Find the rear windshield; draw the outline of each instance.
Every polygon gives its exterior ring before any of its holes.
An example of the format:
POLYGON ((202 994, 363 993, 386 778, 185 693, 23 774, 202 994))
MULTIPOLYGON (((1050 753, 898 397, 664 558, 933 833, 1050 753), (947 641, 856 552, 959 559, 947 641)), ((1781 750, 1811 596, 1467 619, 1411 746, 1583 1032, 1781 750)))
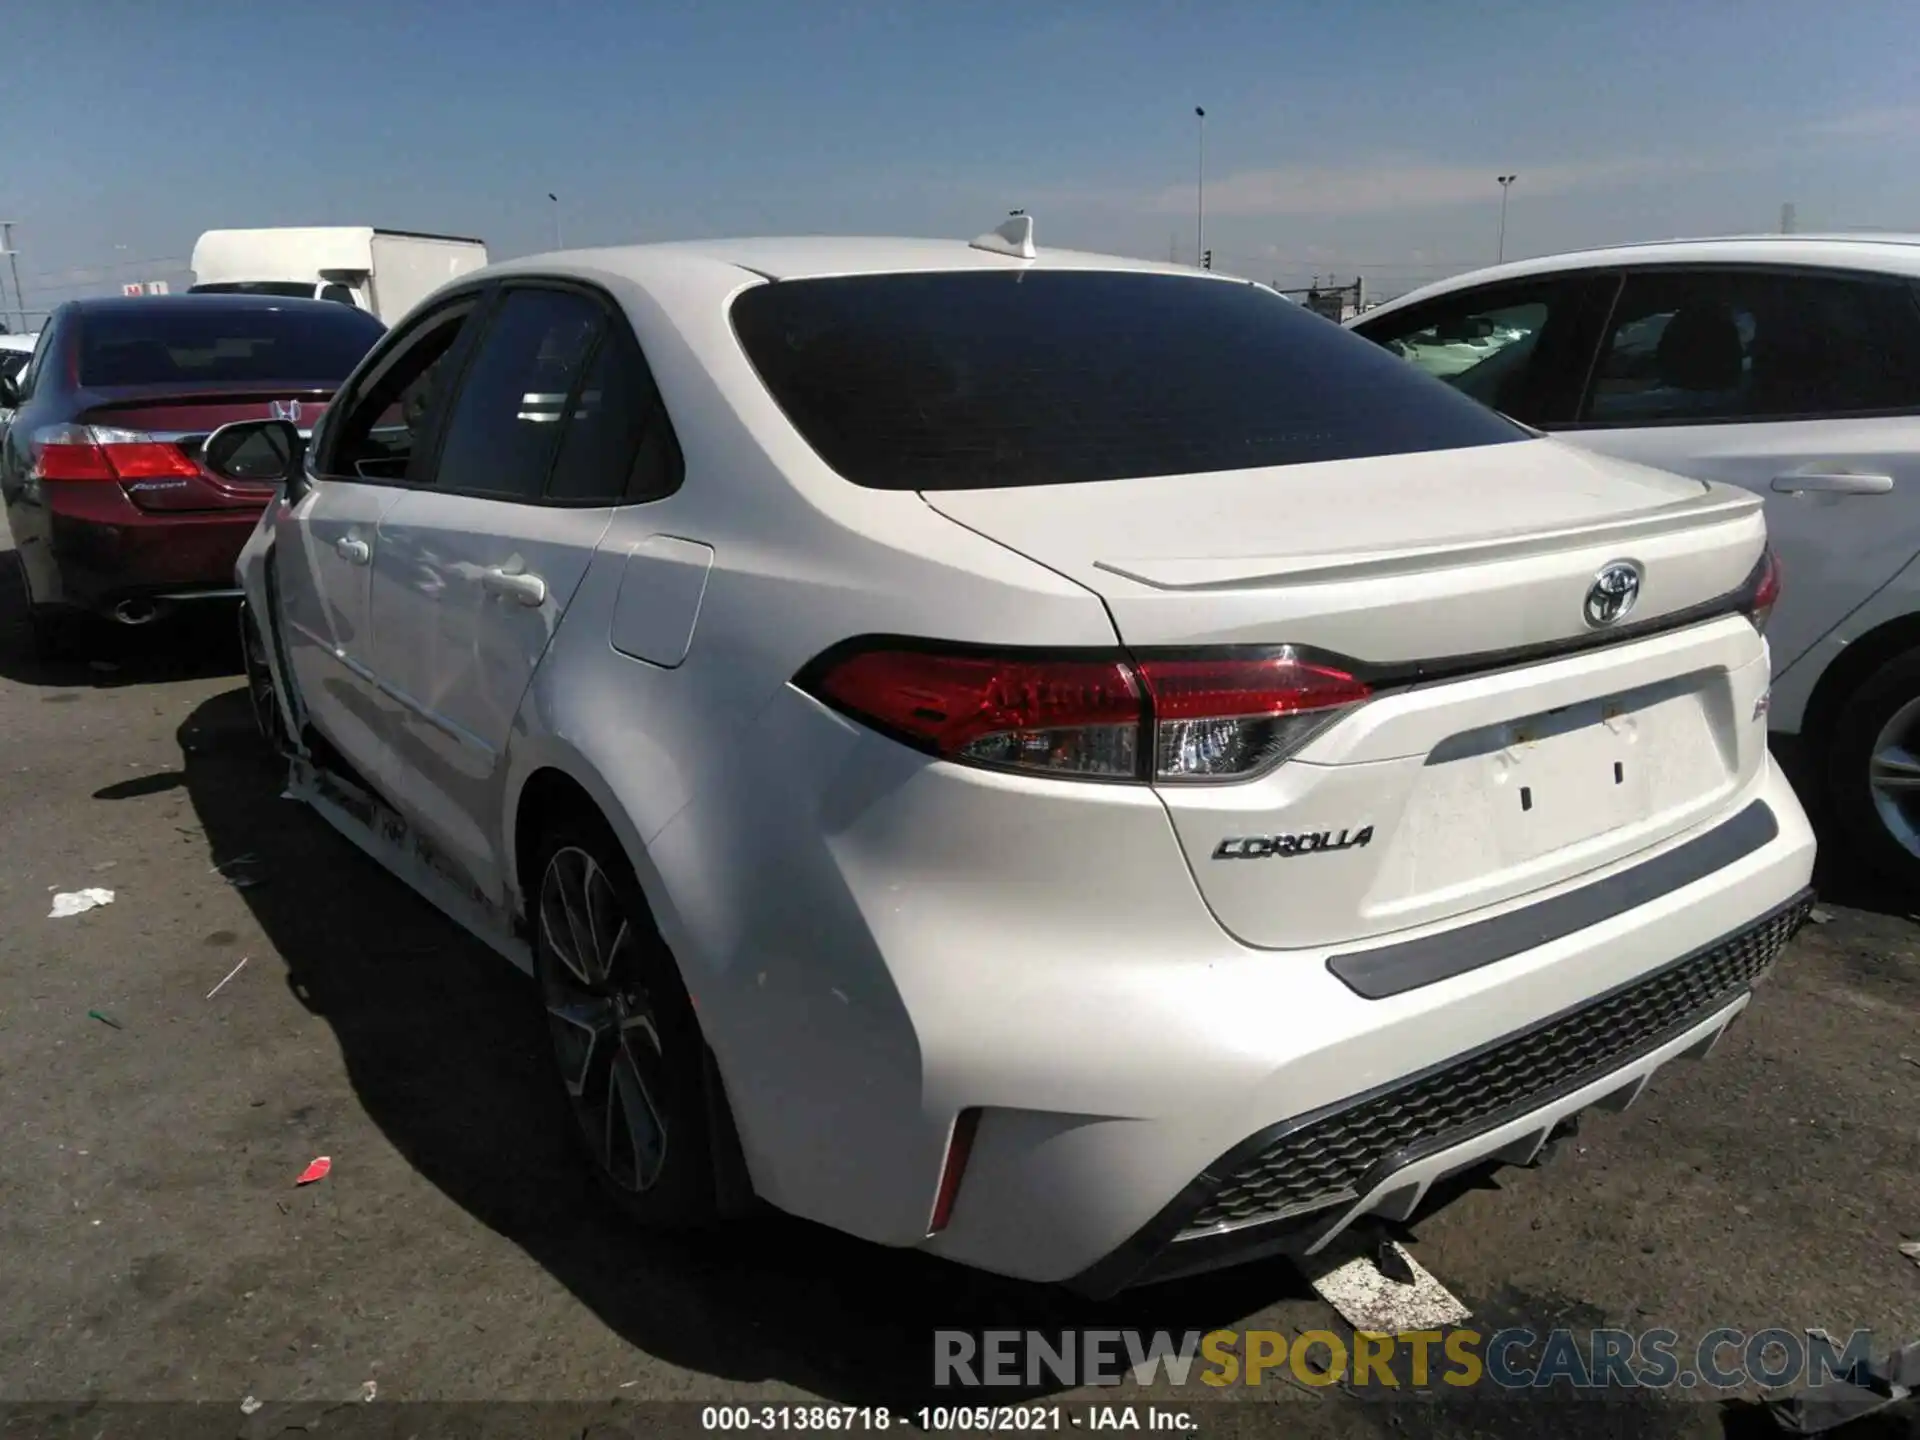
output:
POLYGON ((1244 469, 1470 447, 1527 439, 1529 433, 1339 325, 1249 283, 1135 272, 985 271, 843 277, 769 283, 741 293, 731 310, 736 336, 770 392, 821 459, 846 478, 868 488, 929 490, 999 488, 1244 469))
POLYGON ((79 383, 92 386, 309 380, 337 383, 345 378, 385 330, 375 318, 344 306, 312 304, 287 309, 224 304, 199 309, 186 302, 176 305, 132 306, 84 315, 80 325, 79 383))

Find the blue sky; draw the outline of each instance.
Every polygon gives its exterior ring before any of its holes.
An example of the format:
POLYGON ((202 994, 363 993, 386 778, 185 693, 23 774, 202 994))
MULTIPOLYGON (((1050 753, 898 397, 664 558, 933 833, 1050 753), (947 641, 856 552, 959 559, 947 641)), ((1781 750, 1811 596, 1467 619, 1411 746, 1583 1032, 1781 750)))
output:
POLYGON ((1776 227, 1782 201, 1796 203, 1801 227, 1920 228, 1920 9, 1907 0, 1677 0, 1599 4, 1350 0, 1350 4, 1220 3, 707 0, 697 5, 459 0, 297 6, 212 0, 12 0, 0 33, 0 218, 13 219, 29 308, 147 277, 185 283, 185 258, 201 229, 235 225, 358 223, 482 236, 498 258, 552 247, 555 192, 568 245, 734 233, 861 232, 973 236, 1015 205, 1033 212, 1040 243, 1193 257, 1197 105, 1207 107, 1208 242, 1220 267, 1296 285, 1317 272, 1361 272, 1385 292, 1493 259, 1500 171, 1516 171, 1506 248, 1510 257, 1617 240, 1776 227))

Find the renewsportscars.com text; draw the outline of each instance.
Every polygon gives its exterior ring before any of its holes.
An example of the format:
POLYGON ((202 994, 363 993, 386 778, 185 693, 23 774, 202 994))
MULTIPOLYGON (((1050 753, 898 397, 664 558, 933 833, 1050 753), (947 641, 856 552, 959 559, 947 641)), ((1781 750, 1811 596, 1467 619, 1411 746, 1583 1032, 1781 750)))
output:
POLYGON ((1716 1329, 1689 1340, 1672 1330, 1558 1329, 1542 1332, 1517 1327, 1488 1332, 1463 1327, 1389 1335, 1318 1330, 1297 1334, 1266 1330, 1197 1332, 1081 1331, 935 1331, 934 1384, 946 1388, 1112 1385, 1128 1380, 1184 1386, 1256 1386, 1291 1379, 1310 1386, 1344 1384, 1385 1389, 1433 1387, 1591 1390, 1813 1386, 1841 1381, 1871 1359, 1873 1333, 1855 1330, 1844 1342, 1817 1331, 1716 1329))

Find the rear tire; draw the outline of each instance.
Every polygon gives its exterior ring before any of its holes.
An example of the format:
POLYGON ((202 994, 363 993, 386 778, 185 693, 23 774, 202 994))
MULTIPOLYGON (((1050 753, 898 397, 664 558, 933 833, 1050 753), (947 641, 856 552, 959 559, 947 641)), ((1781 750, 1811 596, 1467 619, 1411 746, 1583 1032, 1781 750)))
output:
POLYGON ((1886 880, 1910 888, 1920 888, 1920 649, 1895 657, 1868 678, 1842 705, 1826 743, 1824 789, 1831 839, 1886 880))
POLYGON ((598 815, 571 815, 550 826, 535 847, 529 903, 535 975, 547 1018, 555 1075, 575 1122, 574 1129, 601 1186, 629 1216, 651 1227, 680 1228, 707 1224, 717 1218, 712 1141, 704 1084, 705 1046, 692 1005, 618 841, 598 815))
POLYGON ((267 642, 247 603, 242 601, 239 611, 240 641, 250 704, 257 733, 273 757, 283 759, 291 754, 294 748, 287 730, 269 659, 267 642))

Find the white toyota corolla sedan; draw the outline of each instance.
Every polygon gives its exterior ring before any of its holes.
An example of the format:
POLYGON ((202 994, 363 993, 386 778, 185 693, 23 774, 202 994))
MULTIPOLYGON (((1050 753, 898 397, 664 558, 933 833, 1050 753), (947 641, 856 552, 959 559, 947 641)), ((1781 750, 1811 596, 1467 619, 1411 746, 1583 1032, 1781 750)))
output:
POLYGON ((1806 913, 1814 844, 1799 804, 1768 758, 1766 618, 1776 592, 1759 498, 1545 440, 1256 283, 1164 265, 1034 248, 1027 217, 974 241, 758 239, 576 251, 495 265, 442 289, 375 346, 309 439, 285 421, 243 422, 208 439, 204 462, 227 475, 287 481, 241 559, 250 678, 264 731, 289 755, 294 794, 534 977, 585 1154, 635 1218, 676 1225, 767 1204, 872 1240, 1095 1293, 1273 1252, 1312 1252, 1362 1216, 1408 1217, 1439 1178, 1488 1163, 1529 1163, 1586 1106, 1624 1106, 1667 1061, 1710 1048, 1806 913))

